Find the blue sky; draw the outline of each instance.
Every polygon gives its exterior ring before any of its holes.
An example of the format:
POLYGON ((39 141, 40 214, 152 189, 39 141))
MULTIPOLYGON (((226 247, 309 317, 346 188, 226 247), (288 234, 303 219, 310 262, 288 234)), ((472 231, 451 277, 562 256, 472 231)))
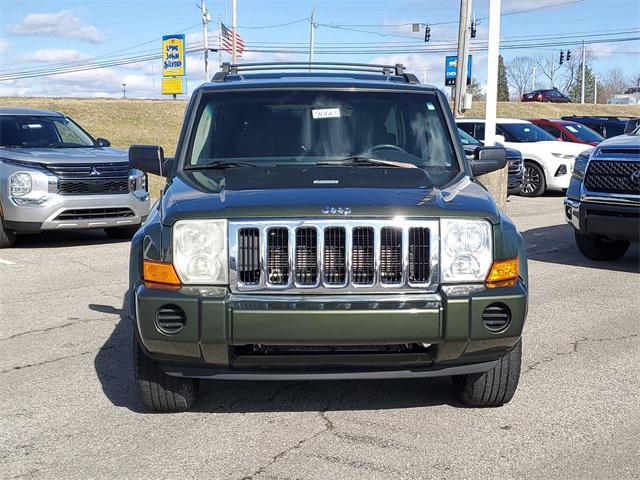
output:
MULTIPOLYGON (((161 52, 161 35, 186 32, 189 46, 203 39, 197 0, 54 0, 0 0, 0 66, 3 73, 67 65, 71 62, 85 62, 97 56, 102 59, 161 52)), ((402 62, 421 77, 426 74, 428 82, 442 87, 445 55, 455 53, 451 43, 457 38, 458 0, 317 0, 317 21, 320 25, 316 28, 317 61, 402 62), (401 45, 411 49, 424 47, 423 32, 411 33, 411 22, 432 23, 429 48, 436 48, 438 43, 444 43, 449 52, 413 53, 389 53, 401 45), (367 49, 367 53, 336 54, 336 48, 349 51, 367 49), (320 54, 321 49, 331 50, 330 54, 320 54)), ((610 38, 640 36, 640 0, 537 0, 533 2, 502 0, 501 36, 505 42, 543 40, 559 35, 576 45, 501 50, 506 61, 518 56, 542 53, 551 57, 568 48, 578 56, 581 36, 635 30, 635 33, 614 33, 610 38), (516 13, 534 8, 539 10, 516 13)), ((160 59, 96 70, 29 79, 0 81, 0 95, 48 96, 121 96, 121 84, 126 83, 129 97, 158 97, 160 87, 160 59)), ((238 0, 238 31, 251 48, 271 43, 270 49, 304 49, 309 37, 309 18, 313 0, 238 0), (297 22, 301 22, 274 28, 253 28, 297 22)), ((604 76, 609 69, 620 67, 627 75, 640 70, 640 40, 631 42, 592 44, 588 48, 594 70, 604 76)), ((208 0, 207 6, 214 20, 210 26, 212 43, 216 43, 218 14, 226 24, 227 10, 230 16, 231 0, 208 0)), ((204 80, 202 53, 194 53, 187 58, 188 82, 190 91, 204 80)), ((306 60, 307 54, 246 52, 243 61, 306 60)), ((484 84, 486 55, 478 51, 474 56, 474 77, 484 84)), ((488 13, 488 0, 474 0, 475 15, 481 19, 488 13)), ((486 40, 488 22, 481 20, 476 43, 486 40)), ((213 72, 217 67, 218 55, 213 53, 213 72)), ((538 76, 537 85, 545 85, 544 77, 538 76)), ((221 59, 228 60, 226 52, 221 59)))

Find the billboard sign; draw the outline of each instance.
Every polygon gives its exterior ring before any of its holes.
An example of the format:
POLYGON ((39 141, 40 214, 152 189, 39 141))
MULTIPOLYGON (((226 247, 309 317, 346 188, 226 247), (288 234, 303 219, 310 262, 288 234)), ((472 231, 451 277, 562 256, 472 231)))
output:
POLYGON ((176 34, 174 35, 167 35, 162 37, 162 50, 163 72, 163 77, 183 76, 186 74, 185 39, 185 34, 176 34))
MULTIPOLYGON (((447 56, 445 60, 445 86, 454 86, 456 82, 457 56, 447 56)), ((467 85, 471 85, 472 59, 472 55, 469 55, 468 58, 467 81, 467 85)))

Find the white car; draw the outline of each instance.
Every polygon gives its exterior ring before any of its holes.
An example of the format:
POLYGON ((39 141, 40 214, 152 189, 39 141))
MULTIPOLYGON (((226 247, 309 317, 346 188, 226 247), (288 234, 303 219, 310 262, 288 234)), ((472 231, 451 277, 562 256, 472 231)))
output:
MULTIPOLYGON (((593 148, 583 144, 559 141, 536 125, 526 120, 498 118, 496 125, 496 142, 500 143, 507 147, 519 150, 522 154, 525 166, 522 186, 520 194, 524 196, 540 196, 547 190, 564 190, 568 188, 575 157, 582 152, 593 148)), ((459 127, 475 138, 484 139, 484 119, 461 118, 456 120, 459 127)))

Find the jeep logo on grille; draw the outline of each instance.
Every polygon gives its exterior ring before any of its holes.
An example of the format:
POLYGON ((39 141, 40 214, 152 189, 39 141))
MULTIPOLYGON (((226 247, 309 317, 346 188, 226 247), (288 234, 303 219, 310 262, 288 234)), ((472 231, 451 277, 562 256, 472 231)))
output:
POLYGON ((635 170, 637 171, 632 172, 630 176, 631 181, 636 184, 640 185, 640 170, 635 170))
POLYGON ((335 207, 327 205, 328 206, 323 207, 321 211, 324 214, 330 214, 347 215, 351 214, 351 208, 337 207, 335 207))

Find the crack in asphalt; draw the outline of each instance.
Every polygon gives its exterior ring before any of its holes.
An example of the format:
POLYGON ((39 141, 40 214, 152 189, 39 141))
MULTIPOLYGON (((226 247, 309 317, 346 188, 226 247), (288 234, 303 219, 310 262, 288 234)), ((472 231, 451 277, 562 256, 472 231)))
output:
POLYGON ((583 337, 570 343, 571 349, 566 352, 557 352, 552 356, 546 357, 527 366, 526 369, 521 373, 524 374, 536 369, 541 365, 552 362, 562 357, 570 356, 578 352, 579 345, 591 342, 604 342, 624 340, 626 339, 638 337, 638 334, 632 334, 624 336, 605 338, 595 338, 583 337))
POLYGON ((8 369, 0 370, 0 374, 3 374, 29 368, 34 367, 45 365, 58 362, 63 360, 81 357, 91 354, 95 354, 99 352, 104 351, 115 349, 121 347, 121 345, 114 345, 107 347, 102 347, 96 350, 85 351, 71 355, 59 357, 41 362, 31 364, 27 364, 13 367, 8 369))
POLYGON ((35 329, 15 334, 11 336, 3 338, 0 338, 0 342, 6 341, 32 334, 37 333, 47 332, 59 329, 67 328, 67 327, 79 324, 84 324, 100 322, 110 321, 114 320, 111 318, 100 318, 102 319, 84 320, 80 320, 72 322, 65 323, 60 325, 39 329, 35 329))
MULTIPOLYGON (((264 465, 260 467, 255 471, 252 474, 242 477, 241 480, 251 480, 260 475, 286 455, 291 452, 299 449, 306 443, 326 433, 334 431, 336 427, 333 421, 326 415, 331 405, 331 401, 325 408, 317 413, 318 415, 324 423, 324 428, 316 432, 311 435, 300 440, 298 442, 275 455, 264 465)), ((341 394, 339 401, 343 398, 344 394, 341 394)))

